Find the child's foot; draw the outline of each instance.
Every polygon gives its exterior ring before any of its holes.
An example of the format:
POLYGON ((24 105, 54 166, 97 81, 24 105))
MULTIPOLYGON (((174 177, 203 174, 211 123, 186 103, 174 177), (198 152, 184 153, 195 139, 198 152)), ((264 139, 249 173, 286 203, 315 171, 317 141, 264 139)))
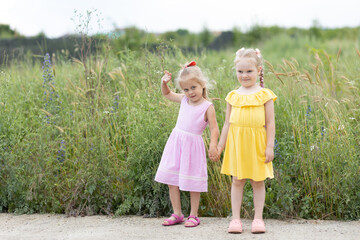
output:
POLYGON ((237 219, 233 219, 230 223, 228 228, 228 232, 231 233, 242 233, 242 224, 241 220, 237 219))
POLYGON ((198 217, 194 216, 189 216, 187 220, 185 222, 185 227, 195 227, 199 225, 200 223, 200 219, 198 217))
POLYGON ((259 233, 265 233, 266 231, 265 225, 263 220, 259 219, 254 219, 252 223, 252 225, 251 232, 256 234, 259 233))
POLYGON ((165 226, 169 226, 174 225, 180 223, 182 223, 184 219, 184 215, 182 214, 181 216, 175 215, 177 214, 172 214, 171 217, 164 220, 162 225, 165 226))

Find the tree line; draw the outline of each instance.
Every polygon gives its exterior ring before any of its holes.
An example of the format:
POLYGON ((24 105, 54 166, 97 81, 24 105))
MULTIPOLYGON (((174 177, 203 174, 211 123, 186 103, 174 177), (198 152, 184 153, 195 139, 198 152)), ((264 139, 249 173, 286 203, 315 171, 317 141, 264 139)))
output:
MULTIPOLYGON (((310 38, 325 41, 337 39, 357 40, 360 35, 360 27, 327 28, 323 28, 315 21, 311 27, 307 29, 294 27, 290 28, 286 28, 277 26, 268 26, 254 25, 245 31, 236 27, 229 31, 219 32, 213 32, 206 28, 198 33, 191 32, 186 29, 180 29, 173 31, 169 31, 162 33, 151 33, 135 27, 128 27, 119 29, 115 29, 111 32, 105 34, 103 33, 90 36, 99 43, 103 41, 110 42, 113 52, 118 53, 125 50, 136 51, 146 48, 151 51, 155 50, 163 42, 171 46, 175 46, 185 51, 220 50, 233 47, 242 46, 251 46, 258 45, 265 41, 282 35, 286 35, 294 39, 301 38, 310 38)), ((3 64, 14 59, 19 59, 28 54, 43 55, 47 52, 52 54, 61 51, 67 51, 68 55, 72 56, 76 55, 77 45, 80 36, 76 35, 68 35, 54 39, 48 38, 44 33, 40 33, 36 36, 32 37, 26 37, 14 30, 8 25, 0 24, 0 64, 3 64)))

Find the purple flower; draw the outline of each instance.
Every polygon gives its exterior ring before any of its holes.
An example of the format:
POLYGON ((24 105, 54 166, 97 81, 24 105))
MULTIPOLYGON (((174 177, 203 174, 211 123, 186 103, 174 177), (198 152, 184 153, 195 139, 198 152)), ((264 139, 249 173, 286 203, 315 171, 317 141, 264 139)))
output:
POLYGON ((55 86, 54 77, 52 73, 52 67, 51 63, 50 56, 47 52, 44 57, 44 61, 42 67, 43 71, 42 78, 43 76, 43 81, 44 95, 49 96, 44 98, 44 109, 50 113, 55 118, 51 120, 53 121, 47 121, 48 123, 52 122, 56 125, 56 115, 61 108, 60 106, 61 102, 59 100, 59 95, 54 91, 53 86, 55 86))

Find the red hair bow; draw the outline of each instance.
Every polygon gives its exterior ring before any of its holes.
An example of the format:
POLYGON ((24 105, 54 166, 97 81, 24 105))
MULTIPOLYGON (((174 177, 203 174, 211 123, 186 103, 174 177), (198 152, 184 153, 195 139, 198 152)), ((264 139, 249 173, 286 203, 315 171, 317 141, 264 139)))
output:
POLYGON ((192 66, 196 66, 196 62, 195 61, 191 61, 190 63, 185 66, 185 68, 188 67, 192 66))

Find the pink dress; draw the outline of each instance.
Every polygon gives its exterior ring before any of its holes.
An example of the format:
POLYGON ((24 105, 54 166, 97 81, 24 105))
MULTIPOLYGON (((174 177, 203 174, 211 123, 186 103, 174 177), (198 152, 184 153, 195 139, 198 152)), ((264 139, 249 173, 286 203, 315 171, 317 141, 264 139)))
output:
POLYGON ((162 158, 155 177, 155 181, 166 184, 178 186, 181 191, 202 192, 207 192, 207 167, 205 146, 203 141, 202 134, 208 123, 204 121, 205 114, 208 108, 212 103, 206 100, 202 103, 195 106, 189 105, 188 99, 185 95, 182 99, 176 126, 175 127, 170 135, 163 152, 162 158))

